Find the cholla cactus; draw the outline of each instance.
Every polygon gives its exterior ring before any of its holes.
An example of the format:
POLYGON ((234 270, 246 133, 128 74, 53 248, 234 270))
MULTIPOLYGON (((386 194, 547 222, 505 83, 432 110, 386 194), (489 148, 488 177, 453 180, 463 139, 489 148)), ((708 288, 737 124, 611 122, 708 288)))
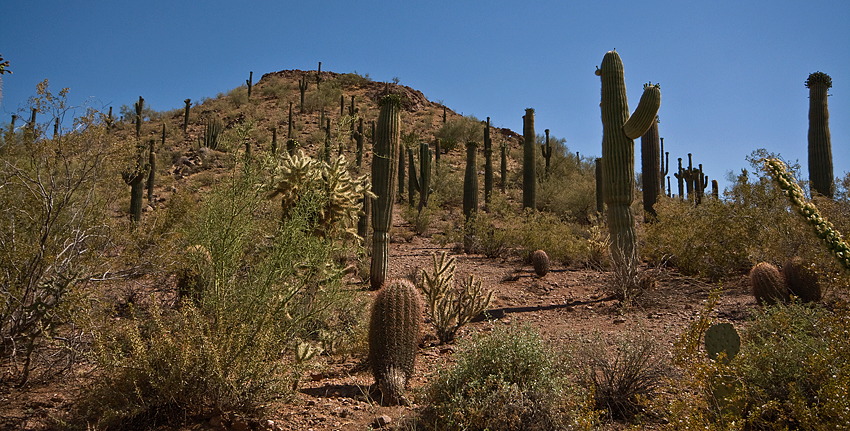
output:
POLYGON ((822 240, 833 255, 845 269, 850 269, 850 248, 839 232, 835 230, 832 224, 821 216, 816 206, 807 200, 802 190, 793 176, 788 172, 785 163, 772 157, 764 161, 764 167, 789 200, 794 208, 814 229, 817 236, 822 240))
POLYGON ((320 236, 332 235, 338 233, 340 229, 349 234, 356 235, 356 226, 362 211, 362 201, 364 194, 370 195, 368 176, 352 177, 348 172, 345 157, 339 156, 327 163, 305 155, 300 149, 294 157, 287 155, 274 171, 272 190, 268 193, 267 198, 282 196, 283 217, 286 218, 291 210, 297 205, 306 193, 313 192, 320 194, 322 205, 317 218, 316 234, 320 236))
POLYGON ((428 316, 437 333, 440 343, 446 343, 453 340, 458 330, 472 319, 487 309, 492 299, 492 291, 485 293, 482 288, 482 281, 470 274, 458 290, 454 285, 455 257, 448 257, 445 251, 438 256, 433 254, 433 269, 432 273, 422 270, 423 282, 421 286, 428 304, 428 316))

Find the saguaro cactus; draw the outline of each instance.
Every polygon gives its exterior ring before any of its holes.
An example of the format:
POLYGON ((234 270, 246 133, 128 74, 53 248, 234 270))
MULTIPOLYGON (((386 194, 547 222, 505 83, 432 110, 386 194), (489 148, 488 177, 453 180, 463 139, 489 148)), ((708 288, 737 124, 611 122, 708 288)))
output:
POLYGON ((363 139, 364 135, 363 124, 363 119, 359 117, 357 129, 354 135, 354 137, 356 144, 356 151, 355 155, 356 165, 358 171, 360 170, 362 165, 363 149, 363 139))
POLYGON ((523 135, 524 139, 523 164, 523 208, 527 208, 536 209, 536 188, 535 155, 536 137, 534 129, 534 109, 526 108, 526 114, 523 118, 523 135))
POLYGON ((507 154, 508 146, 507 141, 503 140, 500 145, 500 154, 501 158, 500 163, 500 179, 501 190, 503 193, 506 192, 507 177, 507 154))
POLYGON ((144 144, 138 147, 139 153, 136 163, 131 167, 122 172, 122 177, 125 183, 131 187, 130 216, 131 221, 136 224, 140 221, 143 201, 144 197, 144 190, 145 182, 150 166, 146 161, 144 144))
POLYGON ((246 96, 250 99, 252 92, 252 88, 253 84, 252 81, 253 77, 253 73, 254 72, 250 71, 248 80, 246 80, 247 88, 247 92, 248 96, 246 96))
POLYGON ((633 201, 635 184, 634 165, 634 139, 641 136, 648 130, 655 119, 660 105, 661 94, 659 85, 645 85, 642 97, 634 113, 630 118, 622 62, 616 51, 610 51, 605 54, 600 68, 596 72, 601 78, 601 105, 603 128, 603 144, 602 149, 605 202, 608 208, 608 224, 611 237, 611 246, 615 261, 622 257, 629 263, 637 257, 635 225, 635 219, 631 207, 633 201))
POLYGON ((484 186, 485 206, 489 206, 493 185, 492 149, 492 143, 490 135, 490 117, 487 117, 484 133, 484 154, 485 158, 484 181, 484 186))
POLYGON ((305 73, 299 81, 300 101, 300 110, 303 114, 304 108, 305 94, 308 87, 308 83, 306 73, 305 73))
POLYGON ((596 202, 597 214, 601 216, 604 211, 604 195, 603 190, 604 186, 603 175, 603 168, 602 166, 603 162, 602 158, 595 158, 595 168, 596 190, 596 202))
POLYGON ((831 139, 829 127, 829 118, 827 97, 828 90, 832 85, 832 80, 830 76, 822 72, 816 72, 809 75, 805 83, 810 92, 809 122, 808 137, 808 164, 810 181, 812 190, 831 199, 834 191, 833 166, 831 148, 831 139))
POLYGON ((376 196, 372 210, 372 222, 373 232, 370 283, 372 289, 380 289, 387 277, 388 269, 389 237, 394 199, 396 194, 396 185, 395 176, 397 172, 396 161, 399 153, 400 137, 400 121, 401 101, 399 95, 386 95, 379 101, 380 111, 375 131, 373 151, 372 170, 372 191, 376 196))
POLYGON ((649 221, 654 220, 657 215, 653 205, 657 202, 659 193, 662 188, 661 180, 662 176, 661 156, 659 131, 657 117, 648 130, 641 137, 641 143, 643 194, 643 207, 649 221))
POLYGON ((404 394, 408 380, 413 375, 422 319, 423 304, 419 292, 411 282, 405 279, 389 280, 377 293, 373 304, 369 328, 369 361, 375 380, 382 392, 384 404, 400 404, 405 405, 409 403, 404 394))
POLYGON ((185 105, 184 114, 184 118, 183 129, 184 133, 186 133, 188 126, 189 117, 191 104, 191 99, 188 98, 184 100, 185 105))
MULTIPOLYGON (((412 190, 419 192, 419 201, 417 209, 420 213, 427 205, 430 194, 431 170, 431 164, 432 152, 428 144, 424 143, 420 143, 419 154, 419 159, 420 163, 419 174, 417 175, 412 156, 414 151, 409 148, 410 156, 410 183, 412 190)), ((413 195, 411 191, 411 200, 413 195)), ((410 204, 413 204, 412 199, 410 204)))
POLYGON ((144 100, 140 95, 139 101, 134 104, 136 116, 136 137, 137 141, 140 137, 141 131, 142 116, 144 104, 144 100))
POLYGON ((545 161, 545 174, 546 178, 548 178, 550 167, 550 161, 552 153, 552 148, 550 144, 549 129, 545 129, 545 143, 541 147, 541 151, 545 161))
POLYGON ((478 142, 470 141, 466 143, 467 153, 466 166, 465 173, 463 199, 463 212, 467 220, 477 211, 479 201, 478 196, 477 158, 477 152, 478 142))

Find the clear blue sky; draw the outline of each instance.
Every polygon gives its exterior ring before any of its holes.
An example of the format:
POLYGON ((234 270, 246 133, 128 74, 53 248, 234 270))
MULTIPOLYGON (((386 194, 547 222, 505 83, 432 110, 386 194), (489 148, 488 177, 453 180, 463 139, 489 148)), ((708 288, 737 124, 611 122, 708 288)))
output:
MULTIPOLYGON (((131 105, 141 95, 154 110, 181 108, 184 99, 200 100, 242 85, 252 70, 256 81, 266 72, 288 69, 314 70, 320 60, 324 71, 368 73, 375 81, 389 81, 394 78, 457 111, 521 132, 524 108, 535 108, 537 133, 548 127, 556 138, 566 138, 569 149, 587 156, 601 155, 600 80, 593 73, 606 51, 616 48, 623 60, 631 110, 635 108, 645 82, 661 83, 660 133, 671 156, 671 174, 677 157, 687 158, 689 151, 710 177, 726 185, 726 174, 748 166, 743 158, 758 147, 781 153, 787 160, 800 160, 807 180, 808 91, 803 84, 809 73, 822 70, 834 79, 829 106, 835 176, 850 172, 850 0, 774 1, 678 0, 664 1, 468 1, 297 1, 232 2, 216 1, 73 2, 67 1, 0 1, 0 54, 11 62, 12 75, 4 75, 0 122, 4 122, 34 94, 36 84, 47 77, 54 91, 70 86, 70 101, 76 105, 87 101, 96 107, 131 105)), ((636 167, 640 167, 639 140, 636 167)))

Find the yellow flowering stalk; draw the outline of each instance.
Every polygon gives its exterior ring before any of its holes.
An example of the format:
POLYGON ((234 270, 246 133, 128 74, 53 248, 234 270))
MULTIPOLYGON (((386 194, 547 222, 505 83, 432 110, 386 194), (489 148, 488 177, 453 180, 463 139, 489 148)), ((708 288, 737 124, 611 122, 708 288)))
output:
POLYGON ((764 168, 771 176, 775 183, 779 186, 794 208, 814 229, 817 236, 822 239, 830 251, 846 269, 850 269, 850 248, 839 232, 835 230, 832 224, 821 216, 815 205, 806 199, 802 190, 793 175, 788 172, 785 163, 772 157, 764 160, 764 168))

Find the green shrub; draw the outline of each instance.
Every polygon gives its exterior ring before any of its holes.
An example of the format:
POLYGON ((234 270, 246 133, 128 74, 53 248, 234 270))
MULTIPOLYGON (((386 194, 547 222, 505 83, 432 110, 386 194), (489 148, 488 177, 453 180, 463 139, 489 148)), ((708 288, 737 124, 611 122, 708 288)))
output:
POLYGON ((244 86, 237 87, 227 92, 227 96, 229 101, 235 108, 239 108, 246 104, 249 101, 247 89, 247 86, 243 85, 244 86))
POLYGON ((299 339, 314 339, 350 300, 341 290, 343 272, 334 257, 340 254, 336 238, 322 238, 313 234, 320 205, 316 199, 302 198, 283 223, 268 217, 271 203, 255 188, 260 173, 247 169, 216 186, 207 196, 195 222, 187 227, 184 237, 187 245, 196 246, 209 256, 197 263, 209 265, 195 285, 194 301, 184 301, 177 311, 155 307, 138 311, 128 324, 103 328, 97 335, 93 349, 94 359, 102 371, 81 404, 84 416, 95 420, 102 427, 129 427, 137 423, 156 424, 212 409, 248 413, 256 412, 270 400, 286 393, 291 386, 288 363, 280 353, 299 339))
POLYGON ((260 92, 263 97, 277 99, 281 102, 289 101, 293 94, 293 89, 290 83, 280 77, 269 79, 269 82, 265 83, 264 84, 260 92))
MULTIPOLYGON (((29 101, 48 122, 34 125, 35 133, 27 131, 16 144, 4 147, 0 153, 0 278, 0 358, 11 359, 8 376, 21 385, 27 381, 35 360, 51 345, 59 346, 64 338, 59 336, 60 323, 75 322, 78 302, 87 296, 89 290, 82 287, 93 277, 111 269, 104 258, 112 239, 111 208, 119 191, 125 196, 126 188, 115 186, 118 173, 117 160, 123 160, 122 148, 133 148, 128 142, 117 143, 115 137, 107 135, 100 113, 92 110, 74 120, 74 131, 62 133, 61 139, 48 139, 55 119, 63 117, 71 108, 66 105, 67 88, 57 95, 51 94, 46 80, 38 84, 37 95, 29 101)), ((71 350, 66 348, 53 353, 59 358, 71 350)))
MULTIPOLYGON (((750 322, 742 332, 740 353, 725 364, 721 361, 711 361, 692 348, 690 354, 680 354, 683 373, 681 381, 671 381, 671 387, 681 387, 670 395, 676 398, 667 407, 669 416, 677 418, 677 430, 692 427, 704 429, 743 429, 843 429, 850 420, 850 396, 846 393, 850 383, 850 342, 846 339, 850 326, 850 315, 845 305, 831 310, 822 307, 805 305, 795 302, 755 310, 750 322), (727 383, 733 391, 725 403, 716 399, 713 390, 719 380, 727 383)), ((698 344, 714 303, 707 306, 702 318, 696 320, 682 337, 679 346, 698 344)))
POLYGON ((343 94, 342 86, 338 80, 331 79, 326 81, 322 81, 321 85, 318 89, 308 92, 305 96, 304 108, 309 112, 319 111, 324 109, 326 113, 331 112, 336 112, 339 106, 340 98, 343 94))
MULTIPOLYGON (((538 173, 537 206, 539 210, 551 212, 564 218, 578 223, 589 224, 592 217, 596 211, 595 188, 596 184, 595 173, 595 166, 582 162, 567 148, 565 139, 560 139, 550 136, 550 143, 552 150, 548 174, 545 170, 545 159, 538 155, 536 172, 538 173)), ((546 140, 541 134, 537 138, 538 144, 542 144, 546 140)))
POLYGON ((454 366, 439 372, 425 389, 429 404, 424 416, 425 422, 430 422, 433 429, 450 430, 535 430, 592 429, 596 414, 588 408, 586 396, 571 386, 557 355, 546 345, 535 330, 529 326, 511 327, 497 325, 491 334, 477 336, 462 343, 454 366))
POLYGON ((338 76, 337 79, 344 88, 364 86, 365 85, 372 81, 368 73, 364 75, 361 75, 354 71, 355 72, 343 74, 338 76))
POLYGON ((435 133, 435 138, 441 139, 441 148, 443 152, 448 153, 469 141, 482 142, 484 135, 484 124, 478 119, 471 115, 460 117, 456 117, 449 120, 435 133))

